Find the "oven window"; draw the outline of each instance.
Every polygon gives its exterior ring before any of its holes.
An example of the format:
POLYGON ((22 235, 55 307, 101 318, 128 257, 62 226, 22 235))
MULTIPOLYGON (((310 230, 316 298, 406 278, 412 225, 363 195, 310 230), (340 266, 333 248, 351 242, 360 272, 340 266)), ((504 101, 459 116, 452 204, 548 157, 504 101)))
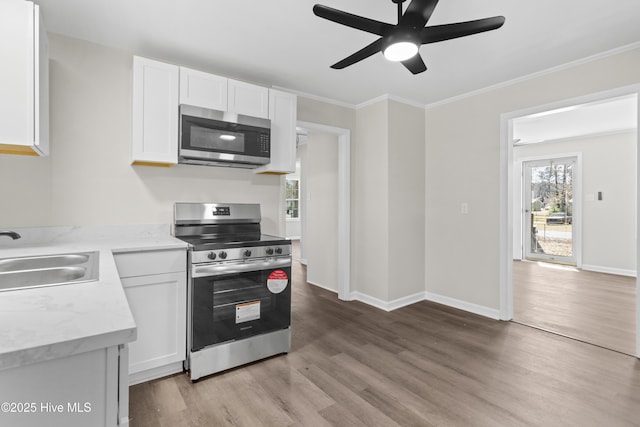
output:
POLYGON ((282 329, 290 326, 291 304, 291 272, 289 267, 275 270, 268 270, 193 279, 192 308, 192 352, 210 345, 282 329), (283 290, 280 286, 273 286, 273 280, 269 281, 268 277, 288 277, 283 290))
POLYGON ((208 150, 243 153, 245 152, 245 143, 244 134, 236 132, 208 128, 192 125, 190 129, 191 135, 190 145, 195 148, 207 149, 208 150))
POLYGON ((213 322, 235 320, 236 323, 244 323, 254 317, 260 318, 260 311, 270 309, 271 300, 271 296, 266 286, 263 286, 250 278, 241 276, 233 276, 215 281, 213 287, 213 322), (257 308, 261 310, 256 314, 252 316, 251 313, 257 308))

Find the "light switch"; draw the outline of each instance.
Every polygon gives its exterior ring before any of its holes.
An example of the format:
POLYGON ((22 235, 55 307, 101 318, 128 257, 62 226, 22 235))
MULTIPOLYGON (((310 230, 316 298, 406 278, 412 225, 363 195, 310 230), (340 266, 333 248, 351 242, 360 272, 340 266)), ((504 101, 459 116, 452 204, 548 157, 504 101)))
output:
POLYGON ((468 203, 466 202, 462 202, 460 208, 461 215, 462 214, 468 214, 468 203))

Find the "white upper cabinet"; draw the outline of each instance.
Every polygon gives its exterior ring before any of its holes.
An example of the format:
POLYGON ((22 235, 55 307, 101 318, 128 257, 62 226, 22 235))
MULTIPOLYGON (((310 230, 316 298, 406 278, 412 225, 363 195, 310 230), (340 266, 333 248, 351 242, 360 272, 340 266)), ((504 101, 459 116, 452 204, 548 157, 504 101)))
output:
POLYGON ((48 41, 45 29, 39 13, 39 6, 30 1, 20 0, 1 0, 0 5, 0 101, 0 154, 49 155, 49 84, 48 41))
POLYGON ((226 78, 195 70, 183 67, 180 67, 180 104, 184 104, 221 111, 227 111, 227 85, 228 79, 226 78))
POLYGON ((132 163, 137 165, 170 166, 177 164, 178 159, 179 119, 179 67, 174 65, 134 56, 133 63, 133 84, 132 163))
POLYGON ((132 163, 137 165, 170 166, 178 163, 179 126, 179 105, 182 104, 271 120, 271 163, 253 170, 257 173, 295 173, 296 152, 297 97, 292 94, 191 69, 139 57, 134 57, 133 66, 133 114, 132 163))
POLYGON ((296 133, 297 111, 297 97, 292 94, 272 89, 269 89, 269 117, 271 121, 271 159, 270 163, 254 170, 257 173, 291 173, 296 171, 296 133))
POLYGON ((269 117, 269 88, 230 79, 228 81, 228 92, 227 111, 243 115, 268 119, 269 117))
POLYGON ((180 103, 198 107, 269 119, 269 95, 268 88, 215 75, 180 66, 180 103))

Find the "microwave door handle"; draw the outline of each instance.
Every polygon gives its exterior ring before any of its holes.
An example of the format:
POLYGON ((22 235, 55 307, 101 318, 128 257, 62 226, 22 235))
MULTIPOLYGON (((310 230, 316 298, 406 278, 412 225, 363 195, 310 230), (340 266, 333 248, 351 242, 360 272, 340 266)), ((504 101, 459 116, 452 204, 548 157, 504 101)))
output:
POLYGON ((193 266, 193 277, 195 278, 247 272, 276 268, 291 267, 291 260, 288 258, 282 258, 266 261, 250 261, 235 263, 212 265, 197 265, 193 266))

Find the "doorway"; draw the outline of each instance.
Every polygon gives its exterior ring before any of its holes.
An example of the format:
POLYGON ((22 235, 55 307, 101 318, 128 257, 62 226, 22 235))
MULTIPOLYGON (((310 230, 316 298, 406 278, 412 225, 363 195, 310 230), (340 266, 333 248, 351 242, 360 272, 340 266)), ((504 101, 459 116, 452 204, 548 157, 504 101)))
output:
POLYGON ((305 217, 307 217, 306 206, 311 198, 315 198, 319 195, 305 193, 304 182, 309 177, 305 177, 305 169, 304 162, 301 166, 301 183, 300 215, 302 220, 301 233, 301 247, 302 257, 309 263, 313 261, 309 259, 309 254, 317 253, 332 257, 332 262, 336 270, 338 298, 346 301, 351 300, 350 281, 350 154, 350 130, 311 122, 297 121, 298 127, 310 133, 324 134, 329 139, 337 141, 337 162, 336 166, 337 172, 337 181, 331 193, 331 197, 335 199, 335 208, 331 214, 336 216, 336 223, 335 227, 337 236, 333 242, 336 247, 334 252, 323 251, 322 247, 309 248, 305 239, 305 217))
POLYGON ((570 157, 523 161, 522 167, 523 173, 523 225, 524 256, 525 260, 536 260, 577 266, 575 229, 574 224, 579 222, 579 209, 573 209, 579 192, 573 190, 580 185, 576 180, 580 177, 577 166, 578 156, 570 157))
MULTIPOLYGON (((590 325, 595 329, 601 329, 601 336, 613 335, 601 327, 606 322, 626 322, 625 326, 608 324, 624 331, 624 350, 612 349, 640 356, 640 335, 637 326, 640 322, 640 300, 637 294, 638 281, 636 271, 638 255, 637 233, 638 179, 635 169, 633 176, 618 180, 617 185, 606 186, 604 175, 585 181, 582 189, 572 188, 573 197, 551 208, 531 187, 539 176, 539 187, 546 186, 551 179, 545 179, 547 175, 573 173, 565 179, 579 186, 580 157, 576 160, 567 155, 559 156, 557 150, 537 155, 530 163, 515 161, 514 153, 519 146, 535 146, 549 148, 557 141, 570 143, 575 140, 575 135, 563 135, 552 138, 540 138, 524 141, 514 136, 514 125, 518 119, 525 118, 524 124, 529 125, 546 116, 557 116, 569 124, 572 116, 591 107, 622 99, 633 106, 633 111, 625 116, 633 118, 633 128, 624 130, 630 139, 633 151, 609 165, 593 169, 593 162, 583 157, 583 172, 597 170, 610 175, 618 175, 617 163, 631 159, 636 169, 638 161, 638 96, 640 85, 628 87, 501 115, 501 156, 502 168, 501 201, 503 209, 501 217, 501 319, 518 321, 514 308, 520 303, 514 289, 514 277, 525 275, 539 279, 546 276, 547 291, 559 293, 544 300, 532 300, 533 316, 523 323, 537 322, 533 326, 609 348, 613 346, 592 341, 591 334, 580 334, 579 329, 590 325), (558 296, 566 296, 565 301, 577 302, 573 308, 596 308, 584 311, 567 322, 571 328, 564 331, 557 331, 539 319, 545 304, 555 316, 561 314, 562 299, 558 296), (606 238, 616 227, 621 211, 611 208, 611 201, 623 201, 627 203, 625 210, 630 218, 626 223, 626 239, 613 239, 619 245, 612 248, 607 246, 606 238), (545 247, 544 237, 551 241, 567 236, 570 231, 571 242, 564 242, 564 249, 545 247), (624 297, 626 314, 614 320, 612 316, 623 311, 619 302, 602 300, 615 293, 624 297), (618 197, 616 192, 625 187, 632 192, 631 196, 618 197), (590 290, 588 283, 606 284, 600 291, 590 290), (627 259, 632 264, 616 265, 610 263, 627 259), (591 236, 580 242, 581 234, 590 232, 591 236), (618 293, 616 286, 621 284, 627 291, 618 293), (558 215, 549 221, 553 209, 558 215), (549 228, 557 221, 557 230, 549 228), (556 113, 571 112, 565 116, 556 113), (577 291, 572 298, 570 290, 577 291), (594 227, 599 222, 605 226, 594 227), (583 231, 578 230, 582 221, 583 231), (579 299, 590 294, 591 298, 579 299)), ((590 133, 596 137, 621 133, 604 130, 590 133)), ((619 151, 615 145, 604 149, 610 154, 619 151)), ((530 288, 537 292, 545 286, 538 284, 530 288)), ((593 123, 606 121, 593 119, 593 123)), ((582 152, 575 148, 569 151, 582 152)))

